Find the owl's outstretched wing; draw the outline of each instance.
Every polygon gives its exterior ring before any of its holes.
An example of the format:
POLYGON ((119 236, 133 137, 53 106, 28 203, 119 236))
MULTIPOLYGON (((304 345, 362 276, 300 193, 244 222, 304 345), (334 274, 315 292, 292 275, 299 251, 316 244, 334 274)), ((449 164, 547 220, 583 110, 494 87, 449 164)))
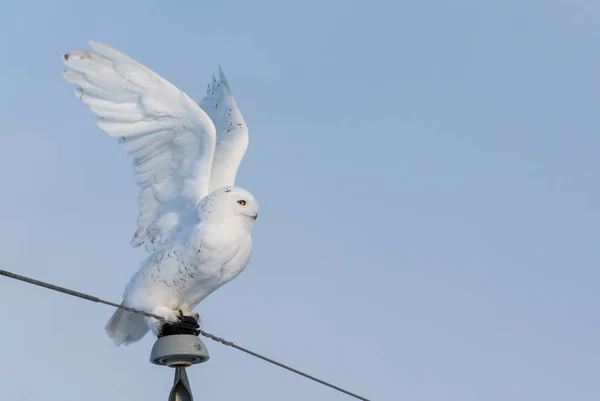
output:
POLYGON ((234 185, 237 172, 248 146, 248 129, 242 115, 235 102, 229 85, 221 68, 219 68, 219 80, 213 76, 212 83, 208 85, 207 94, 200 102, 200 106, 210 117, 215 125, 217 133, 217 142, 211 175, 209 192, 222 187, 234 185))
POLYGON ((112 137, 117 137, 122 148, 134 157, 133 168, 139 190, 139 210, 136 232, 132 241, 133 246, 144 244, 150 252, 172 241, 178 232, 187 225, 191 225, 197 217, 193 211, 197 202, 209 192, 211 172, 216 146, 216 129, 211 119, 203 109, 183 92, 154 72, 126 55, 102 43, 91 41, 90 45, 96 52, 77 50, 64 56, 64 62, 71 69, 64 72, 63 77, 77 86, 75 95, 99 117, 98 126, 112 137))

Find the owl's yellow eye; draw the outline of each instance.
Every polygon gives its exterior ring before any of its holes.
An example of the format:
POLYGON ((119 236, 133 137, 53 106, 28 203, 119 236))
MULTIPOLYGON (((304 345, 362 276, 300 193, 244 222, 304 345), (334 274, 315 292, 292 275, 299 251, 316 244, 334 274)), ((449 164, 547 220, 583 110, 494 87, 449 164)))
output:
POLYGON ((241 206, 245 206, 246 205, 246 201, 244 200, 239 200, 237 201, 241 206))

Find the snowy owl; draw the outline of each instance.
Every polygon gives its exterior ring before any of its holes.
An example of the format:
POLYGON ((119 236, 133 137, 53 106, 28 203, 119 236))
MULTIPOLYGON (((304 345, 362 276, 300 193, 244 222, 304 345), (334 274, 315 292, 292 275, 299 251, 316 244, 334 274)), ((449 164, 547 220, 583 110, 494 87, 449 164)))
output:
MULTIPOLYGON (((249 262, 252 246, 251 232, 259 211, 257 202, 249 191, 233 186, 239 166, 248 146, 248 130, 223 73, 219 67, 219 79, 213 78, 206 95, 199 104, 162 77, 126 55, 104 44, 93 41, 89 44, 96 52, 76 50, 62 57, 69 69, 63 72, 63 78, 77 86, 76 96, 97 115, 100 128, 117 140, 124 150, 133 156, 133 170, 139 188, 137 229, 132 240, 133 247, 143 245, 150 254, 126 286, 123 297, 123 305, 153 313, 172 323, 184 316, 198 316, 192 310, 207 296, 242 272, 249 262)), ((158 320, 118 309, 106 324, 105 330, 116 345, 130 344, 139 340, 150 330, 159 335, 164 324, 158 320)))

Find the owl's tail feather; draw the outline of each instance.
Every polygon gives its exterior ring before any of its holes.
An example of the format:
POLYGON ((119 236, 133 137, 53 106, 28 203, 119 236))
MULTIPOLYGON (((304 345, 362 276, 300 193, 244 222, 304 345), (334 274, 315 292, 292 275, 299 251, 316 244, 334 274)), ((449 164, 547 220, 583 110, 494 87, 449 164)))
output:
POLYGON ((143 315, 138 314, 121 309, 117 309, 113 315, 106 324, 105 329, 106 332, 116 346, 123 345, 128 345, 142 339, 149 330, 149 328, 143 315))

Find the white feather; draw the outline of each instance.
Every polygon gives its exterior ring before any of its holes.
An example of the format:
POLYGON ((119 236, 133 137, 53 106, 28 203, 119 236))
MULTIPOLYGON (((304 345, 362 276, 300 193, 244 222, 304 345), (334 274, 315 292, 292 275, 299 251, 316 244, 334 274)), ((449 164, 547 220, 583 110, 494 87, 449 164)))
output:
MULTIPOLYGON (((76 85, 76 96, 98 116, 98 126, 112 137, 117 137, 121 148, 133 156, 133 172, 139 189, 137 229, 132 241, 133 246, 143 245, 150 254, 126 287, 123 301, 126 305, 158 314, 171 321, 176 319, 175 310, 191 311, 200 301, 222 285, 236 277, 247 266, 252 246, 250 232, 258 213, 258 205, 249 192, 233 186, 239 166, 248 146, 248 130, 232 95, 230 87, 220 68, 218 80, 213 77, 206 96, 198 105, 183 92, 154 72, 126 55, 104 44, 91 41, 90 45, 96 51, 75 50, 63 58, 69 69, 62 74, 65 80, 76 85)), ((157 332, 158 322, 118 309, 106 325, 106 331, 116 344, 129 344, 139 340, 151 329, 157 332)))
MULTIPOLYGON (((63 75, 66 80, 78 86, 77 94, 79 99, 90 107, 99 117, 98 126, 111 136, 119 137, 121 147, 135 158, 133 167, 137 183, 141 190, 151 186, 169 188, 169 193, 160 192, 160 199, 153 198, 153 191, 148 191, 139 197, 140 214, 137 229, 132 244, 138 246, 155 240, 147 235, 148 226, 160 219, 161 214, 172 212, 186 214, 184 210, 176 210, 168 204, 179 196, 187 199, 171 206, 194 205, 209 193, 211 172, 216 144, 216 130, 213 122, 203 110, 183 92, 148 68, 120 52, 99 42, 89 42, 99 54, 78 49, 64 57, 64 63, 72 69, 65 71, 63 75), (166 180, 170 184, 161 186, 166 180)), ((166 230, 160 230, 163 235, 170 235, 166 230)))
POLYGON ((209 192, 226 185, 234 185, 235 178, 241 161, 248 147, 248 130, 242 115, 235 102, 229 85, 221 68, 219 68, 219 80, 213 79, 207 90, 207 94, 200 104, 214 122, 217 132, 217 141, 211 175, 209 192))

